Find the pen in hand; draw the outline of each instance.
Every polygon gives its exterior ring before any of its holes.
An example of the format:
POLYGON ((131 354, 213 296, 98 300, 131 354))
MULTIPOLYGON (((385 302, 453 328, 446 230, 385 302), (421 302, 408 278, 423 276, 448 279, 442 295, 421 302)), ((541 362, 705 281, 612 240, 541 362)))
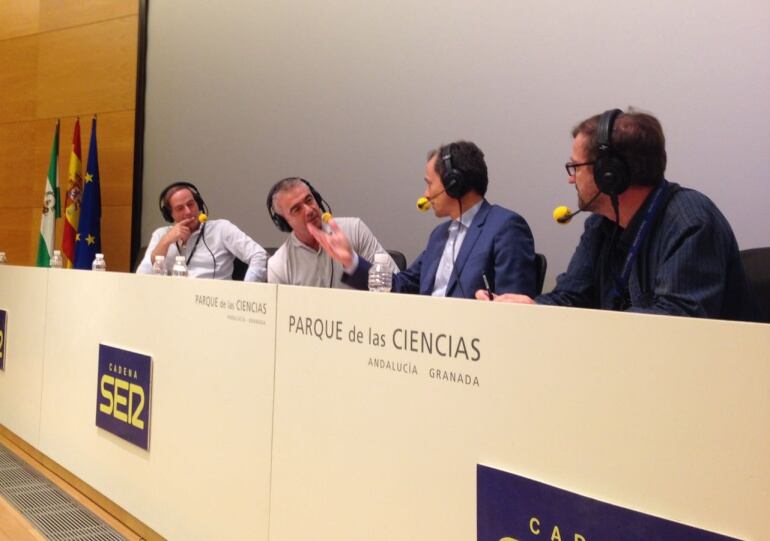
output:
POLYGON ((482 273, 482 277, 485 287, 489 300, 489 301, 493 301, 493 294, 491 290, 489 282, 485 273, 482 273))

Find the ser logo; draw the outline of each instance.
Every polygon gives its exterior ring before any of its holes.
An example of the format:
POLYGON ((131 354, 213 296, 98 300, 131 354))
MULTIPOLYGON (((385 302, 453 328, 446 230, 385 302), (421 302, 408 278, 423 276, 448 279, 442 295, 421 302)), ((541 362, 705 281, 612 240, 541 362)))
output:
POLYGON ((111 415, 118 420, 131 425, 141 430, 145 427, 144 421, 140 418, 145 406, 145 395, 144 390, 141 386, 124 379, 107 374, 103 374, 100 380, 100 394, 104 400, 99 405, 99 410, 106 415, 111 415))
POLYGON ((105 430, 144 449, 149 448, 149 437, 151 405, 151 358, 146 355, 100 344, 99 353, 96 405, 96 425, 105 430))

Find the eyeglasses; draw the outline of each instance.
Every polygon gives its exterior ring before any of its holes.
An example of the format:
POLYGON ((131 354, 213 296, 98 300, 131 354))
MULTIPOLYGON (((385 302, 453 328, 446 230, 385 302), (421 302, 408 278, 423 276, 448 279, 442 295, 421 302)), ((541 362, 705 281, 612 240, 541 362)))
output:
POLYGON ((592 166, 595 164, 595 160, 590 162, 579 163, 575 163, 569 162, 565 163, 565 168, 567 172, 569 177, 575 176, 578 168, 582 166, 592 166))

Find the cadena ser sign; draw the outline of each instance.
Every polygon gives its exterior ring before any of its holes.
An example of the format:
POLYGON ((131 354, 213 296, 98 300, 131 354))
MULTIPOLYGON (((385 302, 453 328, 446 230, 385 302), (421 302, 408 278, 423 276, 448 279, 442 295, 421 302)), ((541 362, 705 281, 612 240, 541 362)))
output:
POLYGON ((146 450, 149 445, 151 384, 151 357, 106 345, 100 343, 99 350, 96 413, 96 425, 146 450))

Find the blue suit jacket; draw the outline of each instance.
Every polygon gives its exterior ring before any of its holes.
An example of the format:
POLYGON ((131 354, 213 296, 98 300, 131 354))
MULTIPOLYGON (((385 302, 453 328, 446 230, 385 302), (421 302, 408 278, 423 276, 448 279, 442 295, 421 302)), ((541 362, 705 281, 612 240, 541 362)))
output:
MULTIPOLYGON (((481 274, 485 274, 494 293, 519 293, 534 297, 536 293, 536 271, 534 245, 532 234, 526 221, 518 214, 502 207, 490 204, 484 199, 469 228, 455 261, 455 265, 447 287, 446 296, 472 298, 477 290, 486 288, 481 274)), ((393 291, 432 295, 438 265, 448 238, 448 230, 451 222, 447 221, 436 227, 431 234, 426 248, 409 268, 393 276, 393 291)), ((367 289, 368 272, 371 263, 360 257, 358 267, 352 275, 345 275, 341 281, 359 289, 367 289)))

